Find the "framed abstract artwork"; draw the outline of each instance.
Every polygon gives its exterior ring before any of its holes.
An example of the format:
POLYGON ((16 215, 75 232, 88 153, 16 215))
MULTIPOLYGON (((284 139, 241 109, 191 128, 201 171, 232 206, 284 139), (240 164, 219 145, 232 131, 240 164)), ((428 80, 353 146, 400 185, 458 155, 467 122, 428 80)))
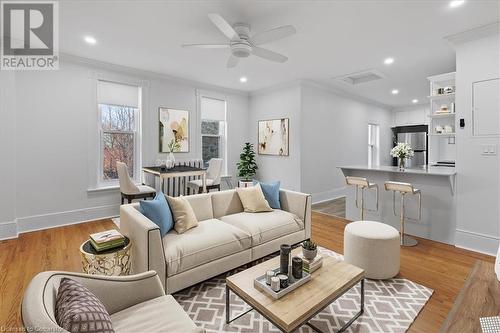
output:
POLYGON ((258 122, 258 155, 266 155, 289 156, 289 118, 283 118, 281 119, 263 120, 258 122))
POLYGON ((159 109, 159 153, 166 153, 170 152, 169 146, 173 148, 173 152, 189 152, 189 112, 185 110, 172 109, 161 107, 159 109))

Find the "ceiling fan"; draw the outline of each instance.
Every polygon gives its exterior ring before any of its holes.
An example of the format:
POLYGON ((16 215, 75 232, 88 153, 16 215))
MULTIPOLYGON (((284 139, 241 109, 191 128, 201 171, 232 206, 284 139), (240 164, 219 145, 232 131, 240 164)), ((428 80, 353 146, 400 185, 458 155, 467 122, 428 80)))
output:
POLYGON ((296 33, 296 29, 291 25, 282 26, 272 29, 250 36, 250 25, 243 23, 236 23, 232 25, 227 22, 223 17, 218 14, 208 14, 209 18, 216 27, 229 39, 229 43, 223 44, 184 44, 183 47, 188 48, 215 49, 228 48, 232 51, 227 63, 228 68, 235 67, 238 63, 240 58, 244 58, 252 54, 270 61, 282 63, 288 60, 286 56, 258 46, 259 45, 278 40, 287 37, 296 33))

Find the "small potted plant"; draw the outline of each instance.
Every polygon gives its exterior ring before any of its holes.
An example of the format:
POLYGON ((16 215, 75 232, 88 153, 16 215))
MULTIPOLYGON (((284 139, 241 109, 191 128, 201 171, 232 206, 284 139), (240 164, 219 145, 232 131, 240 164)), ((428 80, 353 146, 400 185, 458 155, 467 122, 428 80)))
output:
POLYGON ((399 170, 403 171, 405 167, 405 162, 407 158, 410 158, 414 156, 414 152, 410 145, 408 143, 398 142, 394 148, 392 148, 391 153, 390 151, 391 156, 397 158, 398 160, 398 164, 399 170))
POLYGON ((239 182, 239 187, 247 187, 252 186, 252 179, 255 175, 258 168, 255 159, 255 152, 252 144, 247 142, 243 147, 243 151, 240 155, 240 162, 237 163, 238 175, 241 178, 239 182))
POLYGON ((317 244, 310 240, 307 240, 302 243, 302 249, 304 258, 305 258, 310 261, 313 261, 317 254, 317 244))

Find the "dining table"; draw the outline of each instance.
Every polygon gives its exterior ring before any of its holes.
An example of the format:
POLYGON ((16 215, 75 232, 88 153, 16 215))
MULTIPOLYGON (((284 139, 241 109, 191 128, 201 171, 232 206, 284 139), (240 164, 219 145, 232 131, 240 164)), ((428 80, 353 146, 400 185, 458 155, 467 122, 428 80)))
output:
POLYGON ((183 165, 177 165, 172 168, 168 168, 159 166, 155 166, 143 167, 142 170, 145 173, 153 175, 159 178, 161 185, 161 191, 165 194, 165 180, 170 178, 174 178, 178 177, 185 180, 185 177, 194 176, 200 176, 202 180, 202 189, 203 193, 207 193, 206 183, 206 179, 207 169, 203 168, 183 165))

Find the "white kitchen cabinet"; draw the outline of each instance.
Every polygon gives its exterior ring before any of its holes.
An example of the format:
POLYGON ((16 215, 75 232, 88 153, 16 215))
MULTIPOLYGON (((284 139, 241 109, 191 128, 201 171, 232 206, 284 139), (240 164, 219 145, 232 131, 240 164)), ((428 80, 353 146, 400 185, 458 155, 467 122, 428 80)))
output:
POLYGON ((396 110, 393 114, 393 124, 396 128, 396 126, 402 126, 419 125, 428 124, 428 113, 427 108, 423 107, 407 110, 396 110))

